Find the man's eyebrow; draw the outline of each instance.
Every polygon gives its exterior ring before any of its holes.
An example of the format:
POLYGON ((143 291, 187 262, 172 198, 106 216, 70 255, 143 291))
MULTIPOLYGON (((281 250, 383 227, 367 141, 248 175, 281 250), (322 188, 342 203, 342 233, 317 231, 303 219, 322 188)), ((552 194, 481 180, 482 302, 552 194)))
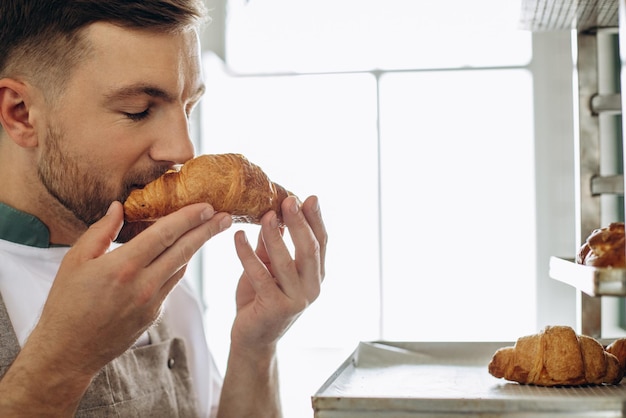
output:
POLYGON ((161 99, 170 102, 174 100, 173 96, 166 91, 156 86, 145 84, 138 84, 120 88, 110 92, 105 95, 106 101, 114 101, 127 99, 143 95, 161 99))
MULTIPOLYGON (((145 84, 138 84, 119 88, 105 95, 105 101, 110 102, 133 98, 138 96, 145 95, 152 97, 161 99, 167 102, 171 102, 175 100, 174 96, 162 88, 153 85, 145 84)), ((198 100, 204 93, 206 89, 205 85, 202 83, 190 97, 193 100, 198 100)))

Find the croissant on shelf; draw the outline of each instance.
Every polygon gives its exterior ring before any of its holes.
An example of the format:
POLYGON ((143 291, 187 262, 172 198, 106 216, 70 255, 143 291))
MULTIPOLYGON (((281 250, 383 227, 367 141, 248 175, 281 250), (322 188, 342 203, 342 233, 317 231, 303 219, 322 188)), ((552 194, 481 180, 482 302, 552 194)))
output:
POLYGON ((618 384, 624 376, 624 372, 616 356, 606 351, 598 341, 588 336, 577 334, 570 326, 548 326, 539 333, 519 338, 514 346, 502 348, 496 351, 488 367, 489 373, 496 377, 524 384, 543 386, 568 386, 608 384, 613 385, 618 384))
POLYGON ((231 214, 234 222, 259 224, 262 215, 273 209, 281 220, 281 203, 291 193, 278 184, 272 182, 262 170, 241 154, 208 154, 199 156, 186 162, 178 171, 169 171, 140 189, 132 190, 124 204, 125 220, 130 223, 139 222, 150 222, 190 204, 204 202, 210 203, 217 212, 227 212, 231 214))
POLYGON ((622 268, 626 267, 626 243, 624 222, 615 222, 605 227, 594 230, 579 249, 576 259, 576 263, 596 267, 613 267, 622 268))

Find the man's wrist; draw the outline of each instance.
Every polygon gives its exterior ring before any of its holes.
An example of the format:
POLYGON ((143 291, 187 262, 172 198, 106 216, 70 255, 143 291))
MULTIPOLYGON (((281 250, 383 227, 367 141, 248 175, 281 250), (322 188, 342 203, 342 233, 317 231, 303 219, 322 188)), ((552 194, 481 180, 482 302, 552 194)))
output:
POLYGON ((92 376, 68 372, 61 365, 54 362, 47 361, 45 357, 34 353, 30 354, 26 345, 0 381, 0 416, 39 416, 72 417, 91 381, 92 376))

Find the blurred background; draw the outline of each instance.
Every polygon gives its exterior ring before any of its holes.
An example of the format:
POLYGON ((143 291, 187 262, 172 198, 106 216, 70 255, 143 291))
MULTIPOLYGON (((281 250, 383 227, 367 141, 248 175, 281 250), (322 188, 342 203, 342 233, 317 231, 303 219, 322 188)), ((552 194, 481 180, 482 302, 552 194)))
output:
MULTIPOLYGON (((550 255, 573 257, 578 246, 575 230, 573 58, 571 30, 527 30, 522 0, 384 0, 206 0, 213 21, 202 32, 207 92, 193 118, 198 153, 242 152, 275 180, 302 198, 318 195, 329 234, 326 277, 320 297, 288 332, 279 346, 285 417, 312 416, 310 398, 360 341, 511 341, 551 324, 576 325, 576 289, 548 277, 550 255)), ((209 241, 194 261, 192 272, 205 302, 209 342, 220 368, 224 370, 235 307, 234 294, 241 267, 234 250, 233 232, 243 228, 254 241, 259 227, 236 225, 229 231, 209 241)), ((604 334, 620 334, 620 307, 617 300, 602 300, 604 334)), ((621 150, 609 156, 617 170, 621 167, 621 150)), ((621 208, 620 197, 609 204, 621 208)), ((620 216, 619 208, 608 217, 620 216)))

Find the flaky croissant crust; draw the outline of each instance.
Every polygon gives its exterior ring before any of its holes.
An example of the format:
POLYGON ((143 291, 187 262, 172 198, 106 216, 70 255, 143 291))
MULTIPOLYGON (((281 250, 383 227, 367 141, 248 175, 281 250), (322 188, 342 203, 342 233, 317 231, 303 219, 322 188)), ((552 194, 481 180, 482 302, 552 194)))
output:
POLYGON ((129 222, 146 221, 153 221, 190 204, 205 202, 210 203, 217 212, 230 212, 235 222, 250 223, 259 223, 262 216, 272 209, 281 217, 281 203, 290 193, 281 186, 272 182, 262 170, 241 154, 208 154, 199 156, 183 164, 179 171, 169 171, 141 189, 133 190, 124 204, 125 220, 129 222))
POLYGON ((576 259, 577 263, 595 267, 613 267, 622 268, 626 267, 626 246, 625 227, 623 222, 614 222, 605 227, 594 230, 579 249, 576 259))
POLYGON ((582 335, 577 335, 571 327, 563 326, 549 326, 539 333, 519 338, 514 346, 501 348, 494 355, 488 367, 489 373, 496 377, 524 384, 529 384, 543 386, 568 386, 610 384, 618 384, 622 379, 624 373, 616 357, 606 351, 598 341, 590 337, 582 335))

